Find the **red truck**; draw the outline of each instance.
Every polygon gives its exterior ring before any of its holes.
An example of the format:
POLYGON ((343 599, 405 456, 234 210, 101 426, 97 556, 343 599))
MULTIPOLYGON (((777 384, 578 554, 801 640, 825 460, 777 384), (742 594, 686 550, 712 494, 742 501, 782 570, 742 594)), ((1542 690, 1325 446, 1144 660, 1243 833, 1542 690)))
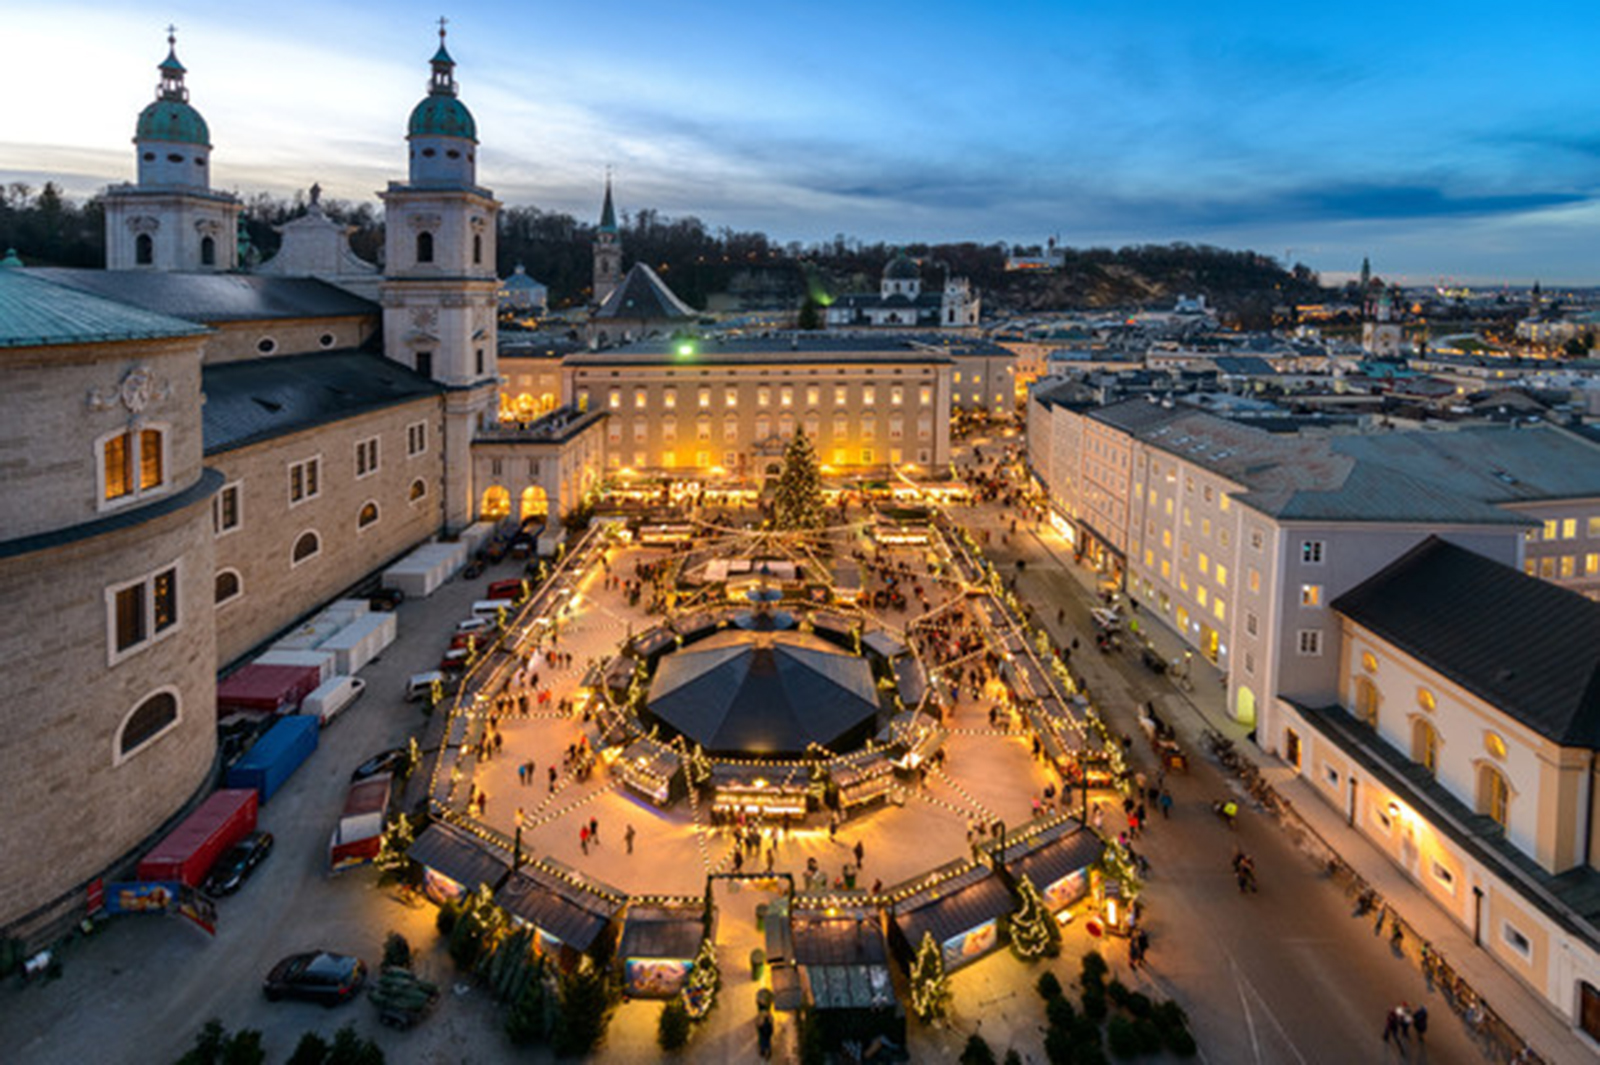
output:
POLYGON ((330 873, 372 862, 378 854, 393 782, 393 774, 383 773, 353 783, 349 788, 341 818, 330 840, 329 861, 330 873))

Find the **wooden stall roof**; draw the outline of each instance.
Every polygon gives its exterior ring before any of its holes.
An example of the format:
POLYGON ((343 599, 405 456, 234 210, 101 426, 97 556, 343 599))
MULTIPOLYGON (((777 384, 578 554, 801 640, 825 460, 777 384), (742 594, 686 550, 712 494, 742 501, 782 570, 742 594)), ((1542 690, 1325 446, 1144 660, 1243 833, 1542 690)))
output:
POLYGON ((435 821, 412 844, 408 851, 409 857, 464 886, 469 890, 475 890, 480 884, 497 885, 509 871, 509 863, 503 860, 502 853, 491 844, 449 823, 435 821))
POLYGON ((924 932, 931 932, 936 941, 942 943, 988 921, 1013 911, 1014 903, 1009 889, 988 867, 979 866, 962 875, 903 900, 893 907, 892 919, 908 943, 915 947, 922 939, 924 932))
POLYGON ((706 932, 700 908, 635 906, 630 908, 626 917, 619 952, 622 958, 650 958, 685 959, 695 957, 706 932))
POLYGON ((583 885, 571 882, 537 865, 521 868, 510 877, 495 895, 495 901, 509 913, 535 926, 579 951, 587 951, 625 904, 621 899, 602 896, 583 885))

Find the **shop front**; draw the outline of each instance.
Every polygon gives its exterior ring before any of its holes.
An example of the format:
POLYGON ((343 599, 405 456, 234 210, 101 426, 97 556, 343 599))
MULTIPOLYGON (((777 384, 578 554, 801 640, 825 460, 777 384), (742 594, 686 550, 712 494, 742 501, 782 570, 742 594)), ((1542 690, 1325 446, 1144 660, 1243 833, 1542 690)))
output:
POLYGON ((424 893, 439 905, 455 902, 484 885, 493 888, 500 884, 510 870, 501 850, 493 844, 447 822, 435 821, 414 841, 407 854, 422 867, 424 893))
POLYGON ((554 958, 563 969, 573 969, 585 955, 602 966, 614 952, 619 930, 618 916, 624 907, 623 894, 583 878, 563 874, 562 870, 540 863, 521 868, 511 875, 495 894, 495 902, 510 915, 516 924, 533 928, 535 949, 554 958))
POLYGON ((890 933, 895 952, 907 970, 925 933, 931 934, 940 947, 946 972, 951 972, 981 958, 1000 946, 998 920, 1014 911, 1013 894, 1004 881, 986 866, 978 866, 915 893, 895 904, 891 909, 890 933))
POLYGON ((630 907, 624 924, 618 955, 626 995, 635 998, 667 999, 677 995, 687 984, 703 939, 709 934, 704 903, 687 903, 630 907))

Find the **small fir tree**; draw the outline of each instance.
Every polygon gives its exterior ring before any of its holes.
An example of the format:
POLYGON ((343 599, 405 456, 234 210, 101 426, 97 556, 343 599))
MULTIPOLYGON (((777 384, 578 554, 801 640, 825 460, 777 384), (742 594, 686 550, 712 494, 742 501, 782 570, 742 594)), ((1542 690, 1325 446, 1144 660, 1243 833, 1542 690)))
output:
POLYGON ((775 491, 774 522, 779 530, 807 530, 820 528, 824 521, 824 514, 819 465, 810 440, 802 428, 798 428, 787 446, 775 491))
POLYGON ((404 814, 400 814, 386 826, 380 839, 379 851, 374 861, 380 870, 389 875, 404 875, 410 868, 409 850, 415 840, 415 830, 410 818, 404 814))
POLYGON ((943 960, 942 951, 930 932, 925 932, 920 944, 910 972, 912 1005, 919 1018, 925 1022, 930 1022, 944 1015, 949 996, 949 983, 943 960))
POLYGON ((1052 916, 1041 895, 1027 876, 1022 876, 1017 884, 1018 907, 1010 921, 1010 936, 1012 949, 1021 960, 1030 961, 1058 951, 1059 931, 1052 916))
POLYGON ((716 948, 713 940, 708 937, 703 939, 694 961, 683 997, 688 1017, 694 1020, 700 1020, 708 1014, 714 1004, 716 992, 720 984, 720 974, 716 957, 716 948))

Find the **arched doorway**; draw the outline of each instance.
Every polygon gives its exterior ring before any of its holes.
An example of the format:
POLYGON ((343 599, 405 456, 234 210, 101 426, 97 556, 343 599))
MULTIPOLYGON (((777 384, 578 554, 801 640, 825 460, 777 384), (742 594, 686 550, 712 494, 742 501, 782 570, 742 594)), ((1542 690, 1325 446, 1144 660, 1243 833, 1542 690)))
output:
POLYGON ((529 486, 522 491, 520 502, 520 519, 524 521, 530 518, 548 519, 549 513, 548 495, 541 486, 529 486))
POLYGON ((1235 714, 1237 723, 1244 726, 1252 728, 1256 725, 1256 699, 1252 690, 1247 687, 1240 687, 1237 693, 1235 714))
POLYGON ((508 517, 510 513, 511 501, 510 493, 506 488, 499 486, 491 486, 484 493, 480 510, 480 519, 496 520, 508 517))

